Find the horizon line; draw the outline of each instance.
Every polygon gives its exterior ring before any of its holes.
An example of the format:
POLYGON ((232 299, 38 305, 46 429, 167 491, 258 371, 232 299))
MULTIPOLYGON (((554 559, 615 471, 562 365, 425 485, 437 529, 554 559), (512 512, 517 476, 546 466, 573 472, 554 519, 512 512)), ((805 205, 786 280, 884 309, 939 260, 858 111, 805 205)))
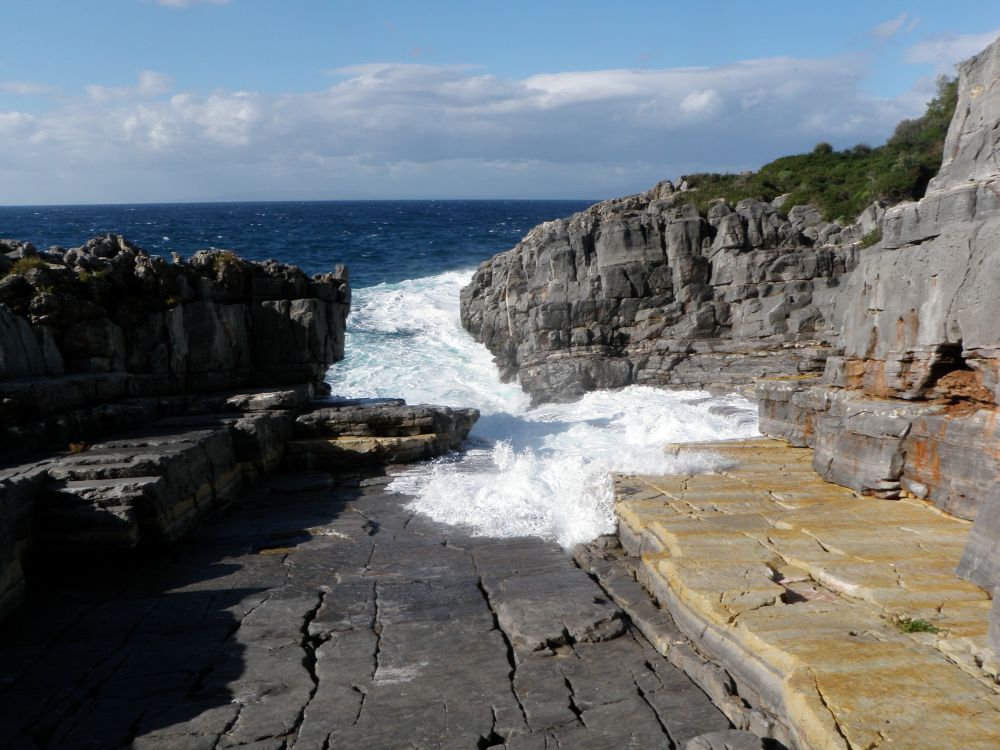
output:
POLYGON ((587 202, 596 203, 609 198, 544 198, 532 197, 522 198, 502 197, 484 198, 352 198, 330 199, 260 199, 173 201, 107 202, 79 203, 46 203, 0 204, 0 209, 63 208, 129 207, 138 206, 177 206, 271 204, 379 203, 403 202, 416 203, 449 202, 538 202, 542 201, 559 202, 587 202))

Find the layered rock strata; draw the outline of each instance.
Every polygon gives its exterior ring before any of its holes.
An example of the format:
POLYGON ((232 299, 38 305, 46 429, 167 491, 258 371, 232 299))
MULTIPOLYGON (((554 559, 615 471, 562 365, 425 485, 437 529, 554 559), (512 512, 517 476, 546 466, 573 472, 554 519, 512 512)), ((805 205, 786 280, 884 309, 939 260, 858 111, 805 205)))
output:
POLYGON ((25 592, 25 566, 43 553, 84 552, 89 558, 179 539, 208 514, 226 506, 248 485, 279 467, 342 471, 427 458, 458 448, 478 416, 476 411, 406 405, 401 401, 316 402, 328 389, 323 379, 330 365, 342 358, 350 295, 346 268, 313 276, 272 261, 254 264, 224 250, 199 251, 188 262, 175 255, 172 262, 148 254, 118 235, 107 235, 74 249, 40 252, 27 243, 2 241, 0 259, 0 618, 16 606, 25 592))
POLYGON ((593 580, 556 543, 534 538, 496 540, 472 535, 469 530, 433 522, 407 507, 410 499, 384 489, 391 476, 348 476, 318 472, 277 475, 256 485, 246 503, 219 521, 205 524, 177 547, 177 554, 151 569, 116 566, 80 587, 71 569, 59 568, 41 596, 0 631, 0 746, 45 750, 120 747, 147 750, 245 747, 259 749, 380 748, 676 748, 762 750, 760 741, 728 730, 729 723, 701 690, 651 646, 593 580))
POLYGON ((297 268, 270 261, 255 264, 227 251, 199 251, 187 261, 175 255, 173 262, 151 255, 118 235, 107 235, 74 249, 40 252, 27 243, 3 241, 0 247, 0 453, 89 441, 111 430, 133 427, 159 416, 172 416, 192 410, 192 395, 250 387, 321 384, 329 365, 343 357, 345 324, 351 302, 346 268, 310 277, 297 268))
MULTIPOLYGON (((988 593, 954 574, 969 535, 969 524, 914 499, 895 502, 864 497, 821 480, 812 469, 811 451, 789 447, 777 440, 758 440, 673 446, 677 455, 713 453, 720 470, 712 474, 617 478, 616 489, 620 539, 639 581, 655 596, 696 651, 723 665, 741 700, 715 700, 735 722, 744 715, 751 730, 803 750, 840 750, 893 746, 911 749, 948 747, 991 748, 1000 743, 1000 665, 987 644, 988 593)), ((684 641, 674 638, 657 648, 686 659, 684 641)))
POLYGON ((94 444, 77 453, 65 453, 0 470, 0 619, 17 605, 24 594, 24 564, 34 556, 83 553, 91 558, 179 540, 207 515, 228 506, 249 484, 258 482, 281 465, 289 469, 322 469, 348 473, 375 466, 429 458, 459 448, 478 416, 476 410, 407 405, 400 400, 308 403, 306 391, 249 391, 219 396, 214 413, 159 420, 134 431, 94 444))
POLYGON ((801 205, 781 214, 776 205, 747 199, 734 206, 718 203, 702 218, 694 206, 683 203, 668 181, 643 194, 605 202, 572 217, 537 226, 514 248, 482 264, 461 296, 462 324, 492 352, 504 378, 516 377, 535 400, 568 400, 592 389, 642 384, 700 387, 744 385, 763 375, 819 372, 832 349, 831 304, 844 275, 856 265, 860 238, 875 227, 882 210, 874 205, 855 226, 845 227, 823 221, 816 210, 801 205))

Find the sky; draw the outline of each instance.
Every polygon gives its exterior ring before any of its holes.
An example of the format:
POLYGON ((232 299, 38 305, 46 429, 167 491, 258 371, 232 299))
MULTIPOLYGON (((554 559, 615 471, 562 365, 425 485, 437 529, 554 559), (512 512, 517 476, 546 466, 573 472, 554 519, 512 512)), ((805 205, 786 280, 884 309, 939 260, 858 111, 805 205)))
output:
POLYGON ((581 0, 484 1, 392 0, 0 0, 0 205, 269 200, 434 198, 603 198, 642 191, 662 179, 700 171, 743 171, 826 140, 837 147, 883 143, 899 120, 919 115, 934 92, 934 79, 1000 36, 1000 5, 982 0, 791 2, 628 0, 616 3, 581 0))

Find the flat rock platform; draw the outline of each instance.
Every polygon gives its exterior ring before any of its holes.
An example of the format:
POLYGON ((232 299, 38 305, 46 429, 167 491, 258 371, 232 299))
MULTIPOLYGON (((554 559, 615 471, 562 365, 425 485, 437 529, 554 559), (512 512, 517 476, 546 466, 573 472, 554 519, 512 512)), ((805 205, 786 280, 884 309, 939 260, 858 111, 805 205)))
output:
POLYGON ((619 477, 616 481, 621 541, 643 583, 671 613, 678 627, 700 651, 725 667, 751 702, 783 718, 793 746, 814 750, 1000 748, 1000 684, 986 644, 989 598, 983 590, 955 576, 971 523, 954 518, 919 500, 894 501, 863 497, 821 480, 811 468, 811 452, 768 439, 670 447, 676 452, 711 451, 727 467, 714 474, 635 477, 619 477))
POLYGON ((230 513, 200 527, 169 550, 102 561, 55 556, 44 570, 35 569, 29 601, 0 630, 0 747, 19 750, 106 748, 173 750, 331 748, 650 748, 723 747, 729 723, 702 691, 646 641, 597 583, 559 546, 535 539, 487 539, 431 522, 405 508, 406 498, 385 492, 388 477, 359 478, 336 485, 328 473, 279 475, 261 484, 230 513))

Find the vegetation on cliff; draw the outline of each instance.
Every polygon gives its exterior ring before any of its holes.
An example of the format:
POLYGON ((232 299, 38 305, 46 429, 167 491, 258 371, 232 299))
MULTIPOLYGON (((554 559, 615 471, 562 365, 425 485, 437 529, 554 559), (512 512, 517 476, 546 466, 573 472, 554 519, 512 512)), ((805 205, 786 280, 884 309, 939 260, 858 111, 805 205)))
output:
POLYGON ((942 77, 938 79, 937 94, 928 104, 926 111, 921 117, 900 122, 889 140, 883 145, 875 148, 862 144, 840 151, 835 150, 827 143, 820 143, 809 153, 781 157, 761 167, 759 171, 740 174, 692 174, 684 177, 691 190, 678 196, 681 200, 694 202, 703 213, 714 200, 722 198, 732 205, 745 197, 768 201, 787 193, 786 207, 804 204, 816 206, 827 220, 852 221, 866 207, 876 200, 889 204, 922 198, 928 183, 941 165, 944 142, 957 101, 957 80, 942 77))

